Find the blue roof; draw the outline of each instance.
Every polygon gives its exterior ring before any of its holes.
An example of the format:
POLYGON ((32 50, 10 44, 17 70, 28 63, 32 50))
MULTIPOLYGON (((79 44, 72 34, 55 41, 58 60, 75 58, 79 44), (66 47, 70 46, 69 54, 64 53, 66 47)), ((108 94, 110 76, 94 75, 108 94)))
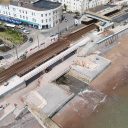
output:
POLYGON ((0 15, 0 20, 5 21, 9 23, 20 24, 22 23, 20 20, 9 17, 4 16, 0 15))

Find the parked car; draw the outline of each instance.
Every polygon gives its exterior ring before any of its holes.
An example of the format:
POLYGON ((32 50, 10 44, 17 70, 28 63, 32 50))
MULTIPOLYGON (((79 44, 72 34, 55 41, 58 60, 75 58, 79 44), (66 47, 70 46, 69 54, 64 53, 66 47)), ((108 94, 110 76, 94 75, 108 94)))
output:
POLYGON ((50 37, 56 36, 54 35, 50 35, 50 37))
POLYGON ((7 86, 9 85, 9 82, 3 82, 5 83, 2 85, 7 86))
POLYGON ((19 29, 24 30, 25 30, 25 26, 24 28, 23 26, 19 29))
POLYGON ((29 39, 30 44, 31 43, 33 42, 33 38, 31 36, 29 39))
POLYGON ((21 61, 22 60, 26 59, 26 54, 24 54, 20 56, 21 61))
POLYGON ((4 59, 4 57, 2 56, 0 56, 0 60, 4 59))
POLYGON ((45 69, 45 73, 47 73, 51 71, 52 69, 52 67, 49 67, 45 69))
POLYGON ((69 20, 65 19, 63 20, 66 22, 69 20))
POLYGON ((27 34, 31 33, 27 30, 23 30, 23 33, 27 34))

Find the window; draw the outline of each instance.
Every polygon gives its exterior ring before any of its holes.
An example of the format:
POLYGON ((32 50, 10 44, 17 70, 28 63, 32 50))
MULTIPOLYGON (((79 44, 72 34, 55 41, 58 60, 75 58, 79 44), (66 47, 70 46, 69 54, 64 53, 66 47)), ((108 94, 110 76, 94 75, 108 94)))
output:
POLYGON ((36 19, 33 18, 32 21, 35 22, 36 22, 36 19))
POLYGON ((16 14, 14 14, 14 17, 16 17, 16 14))
POLYGON ((43 17, 43 14, 40 15, 43 17))
POLYGON ((14 11, 17 9, 13 8, 13 12, 14 11))
POLYGON ((36 13, 32 12, 32 15, 35 16, 35 14, 36 13))

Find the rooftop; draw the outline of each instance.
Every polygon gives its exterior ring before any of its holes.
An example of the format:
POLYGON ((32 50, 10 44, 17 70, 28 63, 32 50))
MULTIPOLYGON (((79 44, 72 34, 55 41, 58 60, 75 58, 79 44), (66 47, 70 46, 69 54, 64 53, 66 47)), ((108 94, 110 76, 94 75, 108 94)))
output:
POLYGON ((22 7, 31 9, 39 11, 47 10, 54 9, 60 6, 62 4, 58 2, 53 2, 46 0, 37 0, 34 2, 23 0, 19 0, 19 2, 14 0, 12 0, 10 3, 11 5, 20 6, 22 7))

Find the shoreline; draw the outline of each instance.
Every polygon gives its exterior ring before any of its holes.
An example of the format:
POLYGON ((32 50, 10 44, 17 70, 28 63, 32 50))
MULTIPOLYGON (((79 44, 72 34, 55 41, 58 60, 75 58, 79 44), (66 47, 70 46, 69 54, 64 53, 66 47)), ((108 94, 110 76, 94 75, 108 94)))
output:
MULTIPOLYGON (((120 86, 128 84, 127 78, 128 74, 128 57, 127 53, 128 49, 127 37, 126 36, 118 41, 122 43, 119 43, 113 48, 104 54, 106 55, 102 56, 112 61, 111 65, 104 71, 94 80, 93 80, 89 86, 93 89, 99 92, 101 92, 106 96, 111 96, 115 89, 120 86)), ((94 111, 93 112, 90 106, 91 105, 94 104, 95 100, 98 100, 93 98, 97 96, 97 95, 92 94, 92 96, 90 95, 89 97, 85 95, 82 96, 82 98, 77 96, 75 99, 70 102, 51 119, 63 128, 86 128, 86 122, 94 111), (93 99, 93 103, 91 99, 93 99), (92 102, 92 104, 90 103, 92 102), (90 99, 89 98, 90 96, 90 99)), ((97 105, 99 107, 103 102, 97 105)))

